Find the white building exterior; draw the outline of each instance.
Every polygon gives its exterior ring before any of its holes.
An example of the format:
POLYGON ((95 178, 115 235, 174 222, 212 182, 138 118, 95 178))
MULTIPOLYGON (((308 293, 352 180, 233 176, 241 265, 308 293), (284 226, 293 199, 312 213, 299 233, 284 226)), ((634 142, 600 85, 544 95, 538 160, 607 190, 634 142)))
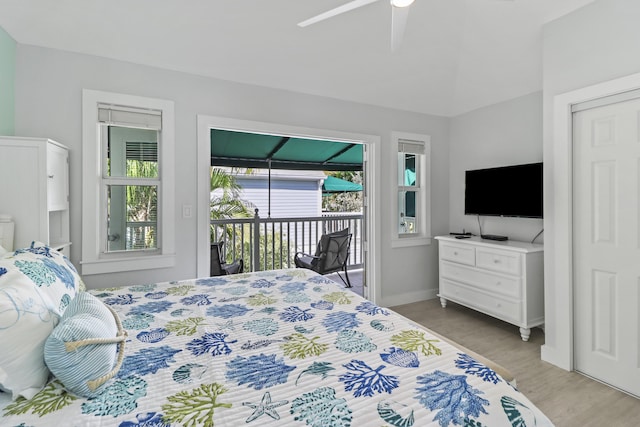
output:
MULTIPOLYGON (((270 218, 317 217, 322 216, 322 184, 326 175, 320 171, 271 170, 271 195, 270 218)), ((251 174, 236 174, 236 181, 242 187, 241 198, 254 204, 259 210, 259 216, 267 219, 269 210, 268 170, 257 169, 251 174)))

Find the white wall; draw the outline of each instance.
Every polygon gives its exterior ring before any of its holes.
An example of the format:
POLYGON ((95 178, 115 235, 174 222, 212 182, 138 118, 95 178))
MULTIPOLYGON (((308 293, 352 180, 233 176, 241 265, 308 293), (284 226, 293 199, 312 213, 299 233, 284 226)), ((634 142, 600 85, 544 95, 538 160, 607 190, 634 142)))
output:
POLYGON ((10 136, 14 135, 14 91, 15 69, 16 42, 0 27, 0 135, 5 135, 10 136))
MULTIPOLYGON (((450 193, 449 207, 450 217, 450 231, 460 232, 464 229, 479 235, 477 216, 464 215, 465 170, 538 162, 542 161, 542 92, 537 92, 532 94, 476 110, 453 118, 451 122, 450 135, 449 173, 450 193)), ((544 222, 540 219, 489 217, 480 217, 483 233, 505 235, 512 240, 531 241, 542 228, 544 222)), ((543 242, 542 236, 535 241, 543 242)))
POLYGON ((553 102, 556 95, 628 75, 640 72, 640 56, 638 52, 640 36, 640 2, 633 0, 598 0, 587 6, 544 26, 543 54, 544 161, 545 165, 545 232, 548 237, 545 243, 545 300, 546 336, 542 354, 544 359, 560 366, 568 367, 572 364, 570 322, 571 304, 571 283, 565 280, 558 280, 558 273, 567 267, 556 263, 557 258, 567 259, 567 249, 570 243, 567 231, 555 228, 560 204, 567 208, 571 202, 569 190, 558 184, 569 180, 564 176, 554 176, 554 127, 553 102), (550 239, 553 235, 566 236, 559 239, 550 239))
POLYGON ((170 269, 87 276, 86 281, 89 287, 98 287, 189 278, 196 274, 196 218, 182 219, 182 204, 196 206, 196 115, 201 114, 381 136, 382 145, 380 202, 381 210, 377 214, 382 226, 379 238, 382 263, 381 269, 382 305, 386 296, 394 296, 394 302, 409 302, 419 296, 434 293, 437 288, 437 248, 435 244, 425 247, 390 249, 393 205, 389 158, 390 132, 394 130, 431 135, 433 162, 432 172, 433 186, 432 231, 437 235, 448 231, 448 120, 444 118, 377 107, 223 81, 85 55, 18 44, 16 61, 15 130, 16 135, 45 136, 58 140, 71 148, 71 259, 78 264, 81 251, 81 90, 85 88, 173 100, 176 114, 176 233, 177 265, 170 269))

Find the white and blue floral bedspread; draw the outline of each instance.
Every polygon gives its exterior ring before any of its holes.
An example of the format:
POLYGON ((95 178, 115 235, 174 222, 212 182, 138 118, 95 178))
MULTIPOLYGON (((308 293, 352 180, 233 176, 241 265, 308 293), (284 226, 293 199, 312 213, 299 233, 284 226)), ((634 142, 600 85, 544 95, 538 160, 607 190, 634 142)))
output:
POLYGON ((128 333, 123 367, 102 394, 88 401, 65 392, 60 383, 55 380, 31 400, 20 399, 3 407, 0 422, 3 426, 258 426, 449 426, 546 426, 553 425, 530 401, 490 369, 392 311, 377 306, 310 270, 292 269, 90 291, 117 311, 128 333))

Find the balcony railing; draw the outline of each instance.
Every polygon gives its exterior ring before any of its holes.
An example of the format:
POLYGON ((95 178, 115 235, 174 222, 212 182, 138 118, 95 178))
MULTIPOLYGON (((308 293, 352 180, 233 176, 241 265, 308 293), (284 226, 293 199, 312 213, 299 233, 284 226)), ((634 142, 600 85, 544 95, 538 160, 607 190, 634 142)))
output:
POLYGON ((127 221, 126 224, 125 239, 126 249, 128 250, 151 249, 156 248, 156 238, 155 240, 157 225, 157 221, 127 221))
POLYGON ((260 218, 256 209, 254 218, 211 220, 212 236, 217 241, 225 241, 224 245, 227 262, 240 258, 244 260, 245 271, 260 271, 295 267, 294 256, 296 252, 315 254, 317 244, 320 239, 321 235, 348 228, 352 236, 348 268, 361 268, 363 264, 363 243, 362 234, 363 226, 363 214, 347 214, 325 215, 320 217, 276 218, 260 218))

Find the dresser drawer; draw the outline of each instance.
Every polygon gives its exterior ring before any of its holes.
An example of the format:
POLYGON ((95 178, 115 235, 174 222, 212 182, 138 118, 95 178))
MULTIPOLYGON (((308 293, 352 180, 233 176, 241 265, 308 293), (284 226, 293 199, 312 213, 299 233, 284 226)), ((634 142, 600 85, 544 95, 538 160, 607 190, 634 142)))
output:
POLYGON ((521 296, 521 290, 522 284, 520 279, 516 277, 505 276, 481 270, 469 268, 461 265, 450 263, 445 261, 441 263, 440 270, 441 277, 464 283, 471 287, 484 289, 489 292, 519 299, 521 296))
POLYGON ((512 323, 521 324, 521 305, 520 301, 512 301, 487 294, 447 280, 440 280, 440 297, 451 300, 484 312, 490 315, 512 323))
POLYGON ((521 275, 521 254, 508 251, 503 251, 491 248, 486 248, 478 247, 476 250, 476 266, 482 268, 494 271, 516 275, 521 275))
POLYGON ((447 244, 440 244, 439 248, 440 254, 440 258, 442 259, 456 262, 473 266, 475 263, 475 248, 471 246, 467 246, 447 244))

